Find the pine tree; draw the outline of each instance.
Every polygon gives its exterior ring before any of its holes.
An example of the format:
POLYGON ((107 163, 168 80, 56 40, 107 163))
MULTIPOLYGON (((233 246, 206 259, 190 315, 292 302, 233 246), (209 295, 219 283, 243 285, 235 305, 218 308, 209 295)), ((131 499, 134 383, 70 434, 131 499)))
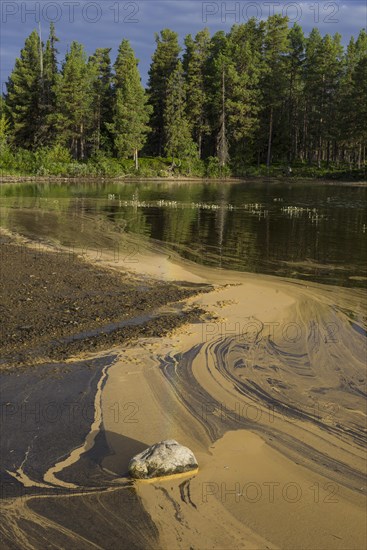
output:
POLYGON ((322 38, 318 30, 313 29, 306 44, 305 83, 305 94, 307 105, 307 129, 309 162, 315 159, 320 167, 322 160, 330 160, 332 142, 337 134, 336 119, 339 92, 343 67, 342 62, 343 49, 340 42, 340 35, 337 34, 333 37, 326 35, 322 38))
POLYGON ((156 49, 152 57, 152 61, 149 72, 148 89, 149 104, 152 106, 152 112, 150 122, 152 133, 150 137, 150 149, 152 153, 159 155, 163 153, 164 139, 164 114, 166 105, 167 85, 170 77, 177 65, 180 48, 178 41, 178 34, 168 29, 164 29, 160 33, 155 35, 156 45, 156 49))
POLYGON ((194 157, 197 153, 197 149, 191 137, 190 126, 185 112, 186 96, 183 67, 180 60, 169 79, 167 87, 167 95, 164 117, 165 152, 167 156, 179 159, 180 160, 194 157))
POLYGON ((272 150, 275 134, 279 145, 285 138, 284 123, 285 111, 282 107, 282 101, 286 94, 286 57, 289 51, 288 23, 288 19, 280 15, 275 15, 268 18, 266 22, 266 29, 264 43, 264 55, 265 67, 264 76, 262 84, 263 89, 264 121, 264 125, 265 129, 264 138, 267 133, 267 144, 266 163, 269 169, 272 159, 272 150))
POLYGON ((60 142, 68 146, 73 154, 74 158, 83 160, 87 154, 87 148, 92 126, 93 118, 92 102, 93 96, 93 75, 87 62, 86 54, 82 45, 74 41, 66 55, 62 70, 59 76, 56 88, 57 108, 56 121, 59 139, 60 142))
POLYGON ((107 125, 111 131, 114 137, 114 143, 118 156, 124 158, 133 157, 135 162, 135 168, 138 169, 138 153, 143 147, 146 141, 148 133, 150 129, 148 125, 151 108, 147 103, 147 98, 144 90, 141 84, 140 74, 138 68, 138 61, 135 56, 134 52, 127 40, 123 40, 120 46, 115 65, 115 104, 112 124, 107 125))
POLYGON ((217 137, 217 154, 219 162, 220 167, 223 168, 225 167, 229 160, 228 142, 227 135, 226 103, 226 78, 225 59, 223 58, 221 65, 221 108, 219 122, 219 129, 217 137))
POLYGON ((49 36, 46 45, 43 57, 42 67, 41 88, 41 112, 42 122, 43 122, 41 131, 42 135, 41 142, 48 145, 56 140, 56 132, 52 121, 56 108, 56 95, 55 90, 57 79, 58 70, 57 61, 57 56, 58 52, 56 48, 56 43, 60 40, 56 37, 54 24, 51 22, 50 27, 49 36))
POLYGON ((305 128, 306 150, 309 164, 316 158, 316 154, 318 141, 319 112, 318 105, 318 98, 320 87, 319 67, 321 63, 322 39, 319 29, 313 28, 306 42, 305 73, 304 78, 305 86, 306 119, 305 128))
POLYGON ((20 57, 16 59, 15 66, 9 78, 7 85, 6 103, 7 107, 14 145, 30 149, 35 149, 42 144, 42 129, 44 120, 42 111, 41 60, 42 47, 38 33, 35 29, 26 40, 23 48, 20 57))
POLYGON ((197 145, 199 158, 202 158, 203 140, 210 131, 210 127, 208 121, 207 105, 208 101, 208 93, 206 87, 205 71, 210 49, 210 34, 207 28, 197 34, 194 40, 189 34, 185 39, 185 52, 183 58, 183 64, 187 93, 186 112, 193 138, 197 145))
POLYGON ((288 163, 292 163, 293 160, 304 154, 304 116, 305 112, 304 103, 304 93, 303 70, 305 55, 305 37, 302 29, 298 24, 294 24, 289 33, 289 52, 287 60, 287 79, 288 99, 285 107, 288 115, 286 119, 287 131, 286 151, 288 163))
POLYGON ((357 40, 352 36, 346 50, 343 75, 341 79, 337 119, 338 127, 338 151, 337 162, 348 160, 350 166, 357 156, 357 163, 360 167, 362 161, 365 162, 365 145, 356 136, 360 133, 355 131, 360 122, 364 120, 359 111, 363 109, 362 105, 355 104, 356 98, 360 93, 355 90, 356 85, 359 81, 359 64, 367 55, 367 35, 364 29, 359 34, 357 40))
POLYGON ((361 163, 366 164, 367 132, 367 53, 365 56, 361 57, 357 64, 353 75, 353 79, 351 97, 351 101, 353 117, 353 126, 356 140, 358 141, 358 167, 361 168, 361 163))
POLYGON ((228 45, 226 59, 227 94, 226 107, 228 118, 228 134, 231 145, 232 156, 236 157, 241 164, 247 156, 249 161, 253 155, 253 140, 255 132, 258 127, 258 118, 261 102, 261 93, 259 85, 262 69, 261 51, 259 47, 259 31, 255 19, 252 19, 244 25, 234 25, 228 36, 228 45))
POLYGON ((89 59, 88 63, 92 78, 92 90, 93 98, 92 105, 93 111, 92 134, 92 152, 95 153, 100 150, 102 146, 108 148, 110 139, 110 135, 107 125, 112 122, 112 101, 113 97, 112 86, 112 75, 110 55, 111 48, 97 48, 95 52, 89 59))
POLYGON ((208 150, 209 156, 218 158, 219 163, 225 163, 229 160, 228 147, 228 140, 226 124, 226 84, 228 60, 227 57, 227 37, 223 31, 219 31, 212 36, 210 47, 210 54, 205 67, 206 75, 206 86, 208 98, 208 118, 210 126, 210 140, 208 150))

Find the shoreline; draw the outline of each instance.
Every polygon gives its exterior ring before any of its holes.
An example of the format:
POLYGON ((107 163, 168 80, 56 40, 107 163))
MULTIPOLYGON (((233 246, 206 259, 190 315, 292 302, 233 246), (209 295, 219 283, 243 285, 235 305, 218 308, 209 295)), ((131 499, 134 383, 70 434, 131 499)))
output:
POLYGON ((0 229, 2 268, 0 274, 2 288, 7 290, 2 297, 3 317, 2 322, 3 336, 0 348, 2 355, 0 369, 24 365, 28 363, 38 364, 47 360, 54 362, 82 352, 106 348, 138 337, 141 332, 158 335, 200 315, 200 311, 188 310, 184 308, 183 300, 196 293, 208 290, 205 285, 168 282, 160 282, 143 274, 135 273, 126 269, 119 271, 88 261, 76 251, 71 252, 64 248, 56 249, 51 246, 37 247, 36 243, 0 229))
POLYGON ((22 176, 0 175, 0 190, 2 185, 29 183, 43 183, 52 184, 63 183, 67 184, 80 183, 138 183, 153 182, 162 183, 166 182, 173 183, 230 183, 249 183, 264 181, 271 183, 275 183, 298 184, 303 183, 329 185, 367 187, 367 180, 356 181, 352 180, 324 179, 322 176, 313 178, 298 176, 293 177, 261 176, 225 177, 219 178, 179 176, 157 177, 141 177, 121 176, 117 177, 95 176, 91 177, 53 176, 44 176, 26 175, 22 176))
MULTIPOLYGON (((364 547, 366 542, 363 527, 365 505, 363 431, 364 414, 360 391, 364 388, 362 335, 359 331, 363 310, 362 291, 280 278, 204 267, 167 253, 163 245, 159 252, 146 244, 140 251, 139 262, 131 271, 166 284, 179 281, 211 289, 183 298, 184 307, 206 313, 161 335, 138 332, 129 345, 122 343, 93 354, 90 349, 67 361, 71 374, 78 361, 88 361, 113 352, 115 358, 96 377, 94 385, 101 392, 92 399, 93 414, 81 441, 38 472, 38 483, 43 483, 45 473, 58 473, 52 480, 64 491, 73 484, 69 498, 62 494, 17 499, 4 513, 4 526, 9 513, 17 534, 27 541, 27 527, 21 527, 25 517, 32 524, 54 530, 56 539, 78 544, 82 535, 86 545, 113 543, 129 525, 129 538, 139 526, 140 548, 180 549, 201 548, 204 540, 211 548, 318 548, 343 550, 364 547), (130 480, 131 502, 126 498, 126 465, 133 454, 160 440, 173 438, 192 449, 199 462, 199 470, 188 475, 152 480, 148 483, 130 480), (284 340, 284 326, 301 326, 301 337, 294 341, 284 340), (338 326, 337 340, 328 342, 324 323, 338 326), (306 329, 314 321, 320 329, 320 339, 312 338, 306 329), (105 511, 117 518, 115 528, 104 526, 105 511), (74 463, 73 449, 89 449, 74 463), (76 507, 83 509, 79 519, 73 515, 76 507), (289 529, 295 517, 298 528, 289 529), (92 439, 96 443, 90 450, 88 444, 92 439)), ((112 263, 112 253, 99 264, 88 254, 85 260, 92 270, 107 269, 121 274, 127 269, 123 261, 112 263)), ((60 426, 51 424, 53 438, 63 433, 60 426)), ((62 400, 67 387, 62 377, 59 383, 62 400)), ((22 473, 32 477, 22 461, 22 473)))
MULTIPOLYGON (((338 384, 329 370, 329 352, 325 344, 309 353, 316 365, 309 368, 298 359, 307 347, 308 335, 303 333, 302 342, 280 349, 282 327, 289 322, 305 326, 313 319, 329 318, 334 303, 346 303, 357 313, 359 297, 352 292, 323 287, 247 275, 221 272, 181 263, 190 273, 218 286, 212 292, 188 299, 218 317, 210 323, 203 321, 183 327, 163 339, 141 339, 137 345, 125 350, 110 369, 102 399, 102 406, 109 446, 114 451, 102 461, 105 468, 121 476, 126 468, 125 437, 150 445, 162 439, 175 439, 192 449, 199 462, 199 471, 186 481, 163 478, 151 483, 134 482, 145 508, 159 529, 162 549, 198 547, 204 538, 214 548, 234 547, 271 548, 317 547, 345 549, 348 536, 354 549, 364 544, 363 525, 364 494, 362 490, 364 459, 361 443, 347 435, 349 427, 357 421, 361 429, 361 400, 336 389, 338 384), (111 404, 117 401, 133 401, 137 406, 137 423, 116 425, 109 411, 111 404), (273 336, 274 345, 270 350, 266 335, 249 350, 244 343, 248 337, 251 341, 257 323, 280 327, 273 336), (287 500, 281 489, 273 501, 264 492, 269 483, 281 488, 291 485, 302 493, 301 498, 287 500), (339 498, 334 506, 328 504, 326 489, 328 484, 335 488, 339 498), (309 492, 311 486, 322 488, 323 494, 317 503, 309 492), (297 517, 297 530, 289 530, 289 514, 297 517), (330 400, 340 404, 336 415, 330 414, 330 400), (277 359, 277 349, 287 355, 288 359, 277 359), (333 384, 324 395, 316 390, 333 384), (245 364, 239 365, 240 358, 244 358, 245 364), (307 532, 312 523, 313 533, 307 532)), ((342 358, 346 347, 359 349, 352 333, 344 323, 336 353, 342 358)), ((359 362, 357 353, 354 363, 344 367, 344 375, 350 376, 359 362)))

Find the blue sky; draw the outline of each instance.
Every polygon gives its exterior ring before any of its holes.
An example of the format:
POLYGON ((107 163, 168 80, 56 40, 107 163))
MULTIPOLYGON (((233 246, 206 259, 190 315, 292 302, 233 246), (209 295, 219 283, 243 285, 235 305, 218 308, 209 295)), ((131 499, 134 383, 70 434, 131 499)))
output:
POLYGON ((89 55, 98 47, 112 47, 112 60, 114 60, 117 48, 123 38, 129 39, 140 61, 140 70, 145 84, 152 54, 155 48, 154 33, 167 27, 179 33, 181 44, 185 35, 189 33, 194 34, 207 25, 212 33, 221 29, 228 31, 234 23, 246 22, 249 17, 254 16, 265 19, 271 13, 287 13, 290 19, 299 23, 307 34, 313 26, 320 28, 321 34, 339 32, 343 37, 343 42, 347 43, 352 35, 356 36, 361 29, 367 27, 367 0, 304 2, 279 1, 275 2, 249 1, 153 0, 99 0, 95 1, 79 0, 32 0, 22 1, 0 0, 0 46, 1 60, 0 73, 2 86, 7 79, 27 35, 37 26, 40 18, 43 36, 46 38, 50 21, 54 21, 60 42, 58 46, 60 52, 59 59, 61 61, 71 40, 78 40, 84 44, 89 55))

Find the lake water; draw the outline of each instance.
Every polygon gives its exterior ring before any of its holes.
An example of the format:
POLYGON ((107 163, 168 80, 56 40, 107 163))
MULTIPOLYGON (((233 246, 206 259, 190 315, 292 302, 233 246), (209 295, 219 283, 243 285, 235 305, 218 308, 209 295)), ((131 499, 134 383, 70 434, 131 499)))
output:
POLYGON ((135 233, 155 242, 160 241, 183 257, 199 263, 224 268, 304 279, 346 286, 364 287, 366 279, 366 187, 350 185, 302 182, 284 183, 262 181, 237 183, 218 181, 206 183, 162 182, 117 183, 25 184, 2 185, 0 189, 1 226, 39 240, 57 242, 69 246, 114 246, 123 233, 135 233))

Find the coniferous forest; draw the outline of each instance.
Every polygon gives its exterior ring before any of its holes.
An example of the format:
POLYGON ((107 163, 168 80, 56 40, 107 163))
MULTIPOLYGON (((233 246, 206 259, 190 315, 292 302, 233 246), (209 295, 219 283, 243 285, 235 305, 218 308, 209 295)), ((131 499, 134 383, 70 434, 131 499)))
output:
POLYGON ((289 28, 287 18, 276 14, 265 21, 251 19, 244 24, 234 25, 228 33, 221 31, 211 36, 206 28, 195 36, 187 35, 181 49, 178 34, 166 28, 157 34, 146 89, 142 85, 135 53, 127 40, 122 40, 115 60, 111 60, 110 49, 100 47, 88 58, 82 43, 71 42, 64 60, 59 60, 57 32, 51 23, 47 41, 43 44, 36 29, 27 39, 7 83, 6 93, 1 99, 0 139, 1 149, 1 168, 4 174, 31 173, 41 175, 108 175, 168 175, 173 174, 208 176, 246 175, 286 171, 308 175, 355 172, 362 174, 366 164, 367 130, 367 35, 364 29, 344 48, 340 34, 322 36, 316 28, 306 37, 299 24, 289 28))

